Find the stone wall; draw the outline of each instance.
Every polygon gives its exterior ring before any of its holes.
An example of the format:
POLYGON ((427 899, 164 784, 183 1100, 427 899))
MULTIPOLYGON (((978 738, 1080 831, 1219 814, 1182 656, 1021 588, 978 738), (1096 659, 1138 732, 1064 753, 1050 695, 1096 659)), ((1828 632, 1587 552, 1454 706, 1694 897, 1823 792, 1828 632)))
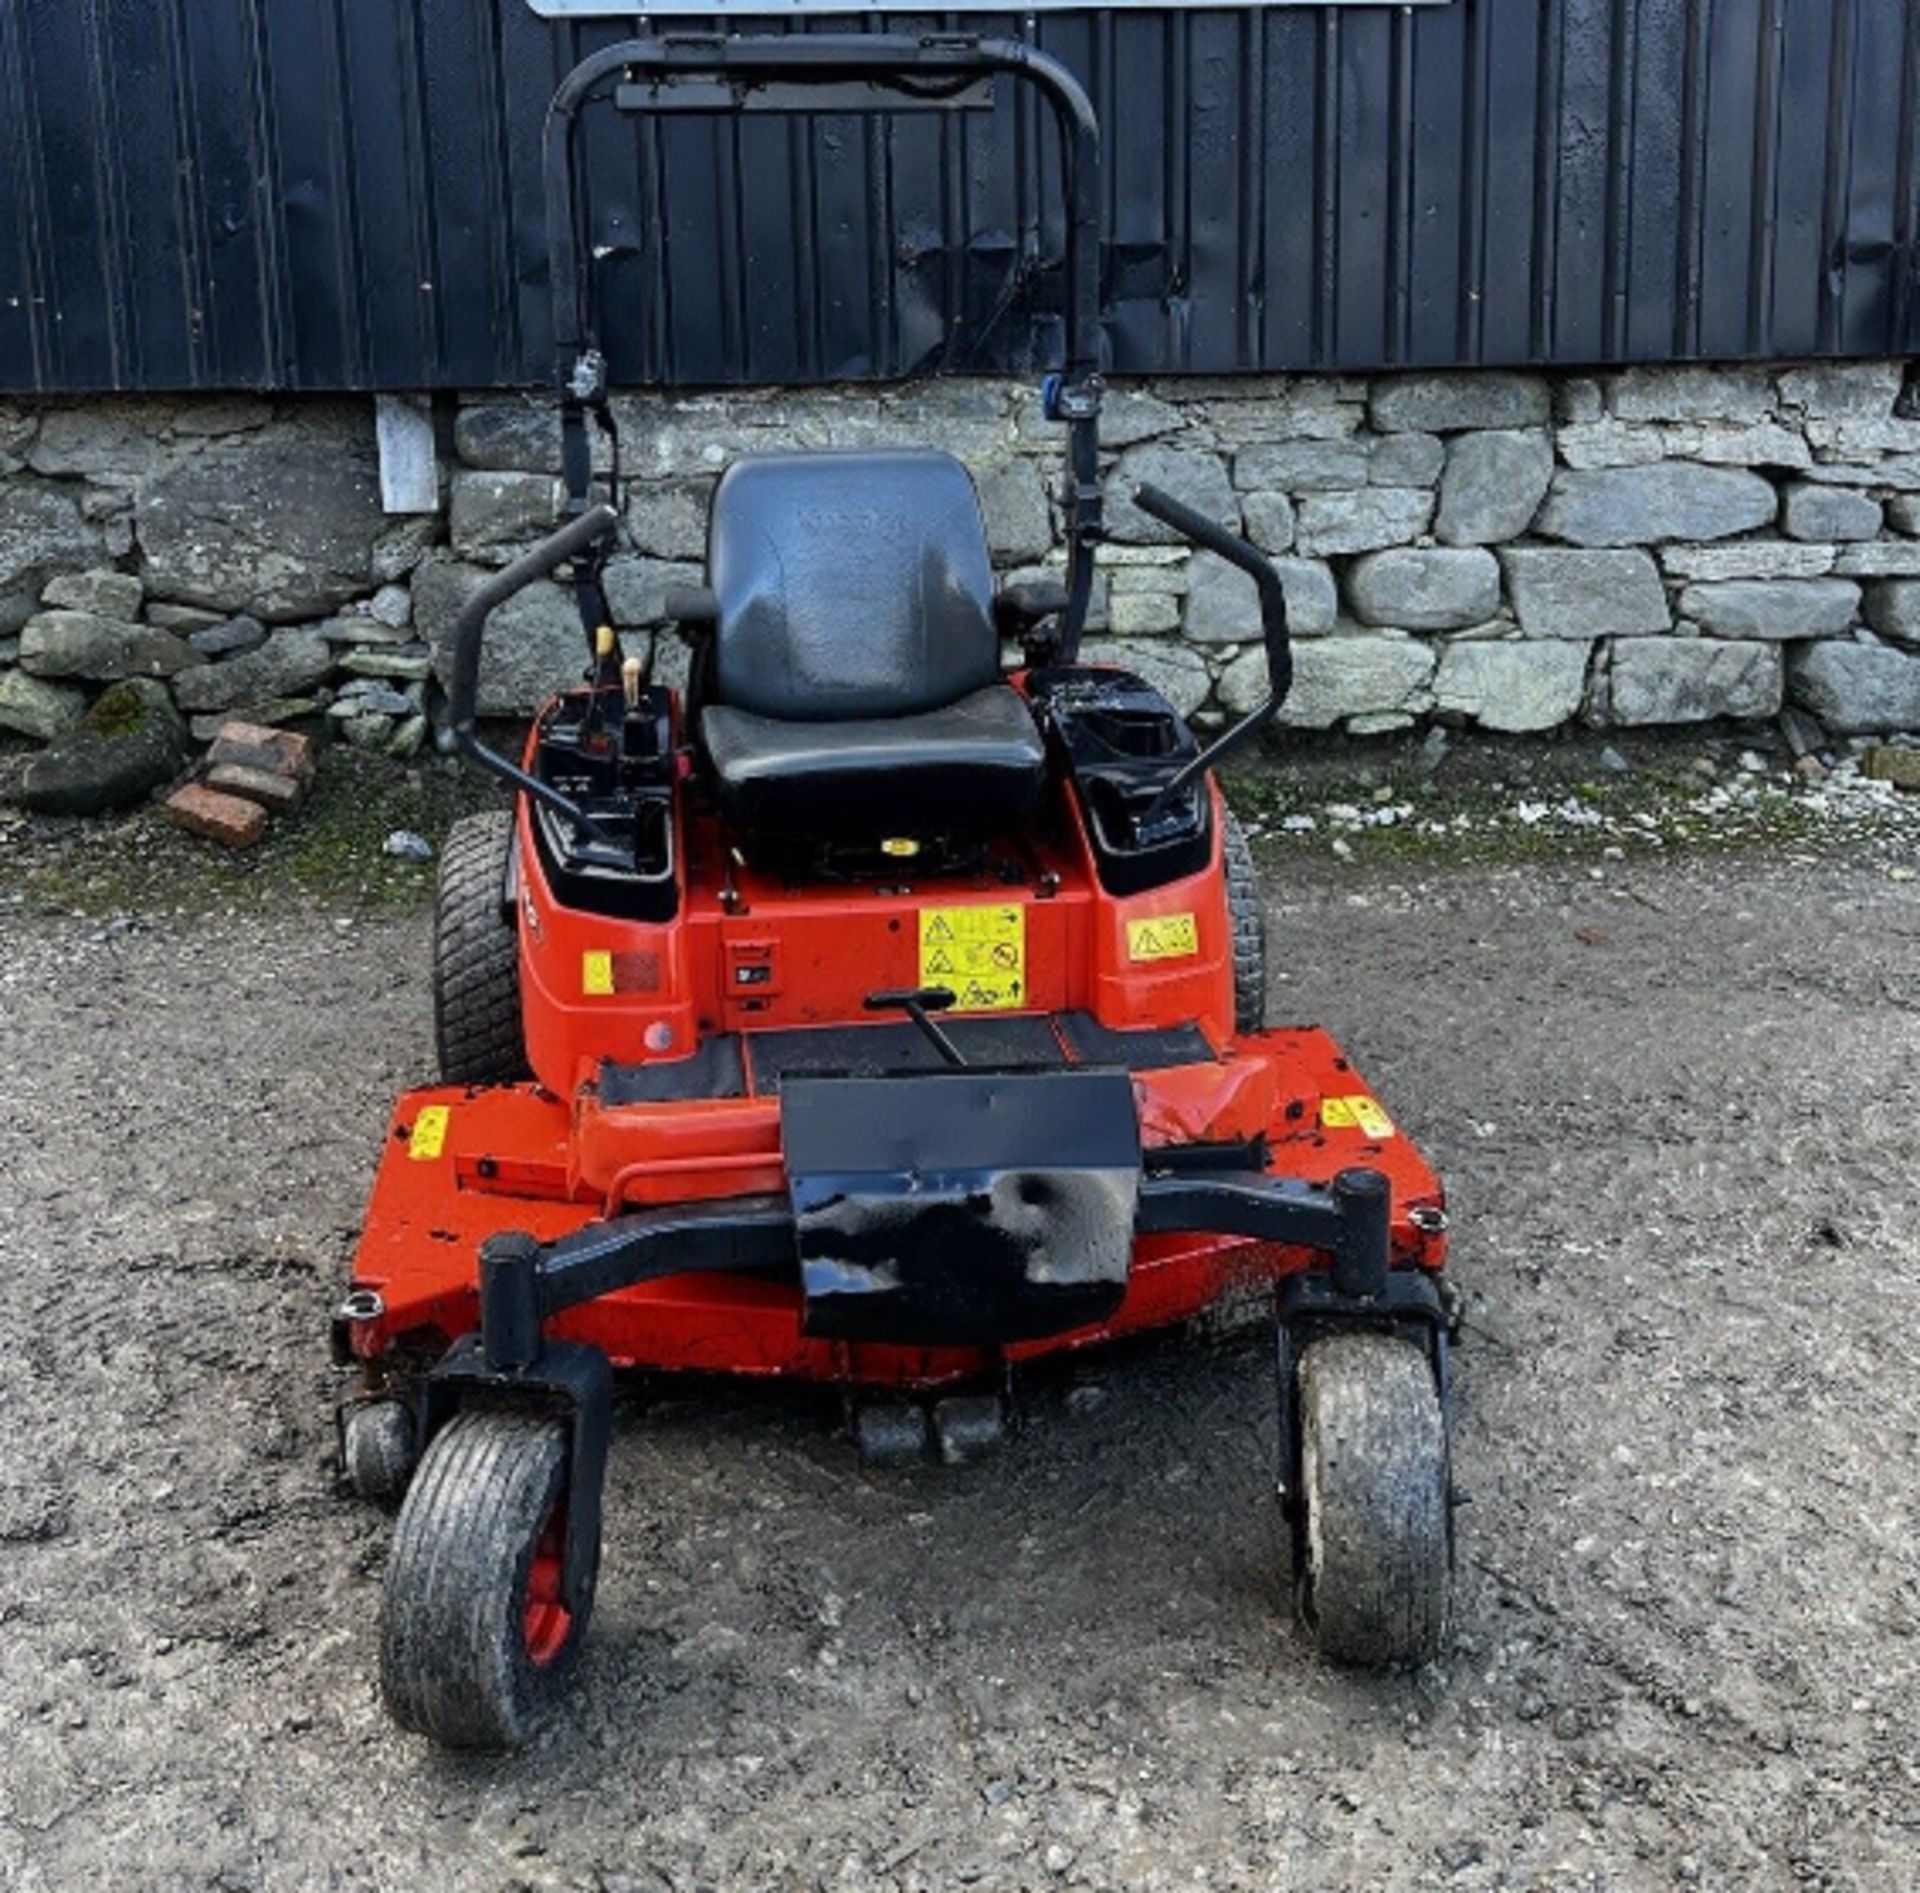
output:
MULTIPOLYGON (((1187 550, 1128 501, 1132 483, 1150 479, 1246 534, 1276 559, 1301 644, 1288 724, 1367 735, 1432 719, 1497 731, 1767 718, 1791 700, 1843 735, 1920 731, 1920 427, 1902 363, 1636 370, 1582 379, 1496 373, 1156 382, 1115 387, 1106 406, 1111 543, 1103 549, 1088 655, 1139 669, 1188 711, 1213 717, 1254 703, 1265 681, 1253 587, 1242 575, 1187 550)), ((443 509, 431 519, 381 514, 370 403, 225 399, 0 407, 0 720, 44 737, 81 716, 91 692, 122 676, 162 677, 203 734, 222 713, 325 718, 351 742, 409 753, 427 736, 451 622, 470 590, 552 524, 557 503, 558 429, 540 402, 488 395, 443 416, 443 509)), ((651 632, 666 586, 698 579, 706 501, 717 472, 736 453, 781 448, 939 443, 965 457, 978 479, 996 559, 1010 577, 1057 567, 1059 438, 1025 385, 962 380, 908 388, 621 397, 629 535, 608 576, 621 623, 651 632)), ((579 666, 580 636, 565 593, 543 583, 497 619, 481 684, 483 712, 517 714, 579 666)), ((658 674, 684 674, 678 643, 659 636, 658 674)))

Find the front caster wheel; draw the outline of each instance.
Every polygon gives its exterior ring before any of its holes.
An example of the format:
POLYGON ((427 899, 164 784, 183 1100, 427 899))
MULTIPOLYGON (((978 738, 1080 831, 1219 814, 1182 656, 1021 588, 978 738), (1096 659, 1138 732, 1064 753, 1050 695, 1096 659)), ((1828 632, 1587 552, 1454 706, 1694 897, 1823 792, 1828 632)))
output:
POLYGON ((597 1542, 570 1611, 563 1601, 569 1437, 563 1422, 532 1415, 472 1410, 458 1415, 436 1436, 421 1460, 398 1518, 382 1598, 381 1683, 388 1709, 399 1723, 452 1748, 498 1750, 522 1745, 557 1704, 577 1661, 592 1603, 598 1560, 597 1542))
POLYGON ((1300 1466, 1299 1516, 1302 1611, 1321 1651, 1337 1661, 1383 1667, 1416 1665, 1437 1656, 1444 1640, 1450 1601, 1449 1467, 1445 1424, 1431 1366, 1420 1347, 1388 1334, 1336 1334, 1312 1343, 1300 1358, 1297 1381, 1300 1466))
POLYGON ((342 1460, 349 1484, 358 1498, 389 1507, 401 1501, 417 1458, 416 1431, 412 1412, 403 1401, 389 1398, 359 1399, 345 1408, 341 1416, 342 1460))

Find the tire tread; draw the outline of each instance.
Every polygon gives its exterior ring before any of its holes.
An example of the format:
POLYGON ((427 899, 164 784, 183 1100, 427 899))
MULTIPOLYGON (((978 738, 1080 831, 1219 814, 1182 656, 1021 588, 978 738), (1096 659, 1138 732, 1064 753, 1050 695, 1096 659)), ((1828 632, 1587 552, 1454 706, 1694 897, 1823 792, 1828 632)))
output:
POLYGON ((517 931, 504 897, 514 828, 511 811, 491 810, 467 816, 455 824, 443 846, 436 898, 433 985, 436 1050, 442 1082, 453 1084, 501 1084, 517 1082, 529 1075, 523 1035, 517 931))
POLYGON ((1325 1337, 1306 1348, 1299 1365, 1302 1501, 1308 1513, 1303 1606, 1322 1652, 1337 1660, 1382 1667, 1408 1667, 1433 1659, 1444 1643, 1450 1603, 1451 1563, 1449 1474, 1445 1424, 1430 1364, 1421 1349, 1406 1339, 1371 1331, 1325 1337))
POLYGON ((476 1411, 457 1414, 438 1434, 423 1457, 397 1521, 383 1592, 380 1666, 383 1697, 397 1722, 452 1749, 507 1750, 523 1745, 558 1700, 577 1657, 591 1607, 593 1573, 567 1643, 550 1664, 535 1666, 526 1655, 518 1612, 535 1539, 549 1509, 566 1488, 568 1449, 564 1423, 538 1415, 476 1411))
POLYGON ((1232 939, 1236 1032, 1251 1033, 1264 1029, 1267 1017, 1267 956, 1266 915, 1259 876, 1243 828, 1232 810, 1223 806, 1222 829, 1223 859, 1232 939))

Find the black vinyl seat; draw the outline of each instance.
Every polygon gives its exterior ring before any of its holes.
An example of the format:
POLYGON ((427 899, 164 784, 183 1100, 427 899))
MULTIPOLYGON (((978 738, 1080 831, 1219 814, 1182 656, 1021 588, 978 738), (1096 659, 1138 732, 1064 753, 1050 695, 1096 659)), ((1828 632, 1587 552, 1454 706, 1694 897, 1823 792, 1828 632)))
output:
POLYGON ((947 453, 918 450, 753 456, 734 462, 715 490, 710 526, 709 579, 717 604, 708 697, 699 722, 724 816, 742 828, 763 832, 885 833, 997 827, 1029 813, 1042 792, 1046 751, 1025 700, 1000 680, 999 640, 992 617, 993 576, 977 496, 965 468, 947 453))

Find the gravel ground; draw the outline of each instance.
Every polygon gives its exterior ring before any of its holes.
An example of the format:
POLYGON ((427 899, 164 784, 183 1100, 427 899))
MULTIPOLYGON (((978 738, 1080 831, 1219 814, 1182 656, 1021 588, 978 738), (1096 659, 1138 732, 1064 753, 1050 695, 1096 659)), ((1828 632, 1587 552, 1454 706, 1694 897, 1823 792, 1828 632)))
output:
POLYGON ((1426 1674, 1383 1682, 1318 1667, 1287 1617, 1271 1492, 1271 1386, 1257 1333, 1170 1336, 1033 1387, 1026 1430, 995 1463, 954 1473, 863 1477, 819 1401, 716 1388, 626 1397, 612 1458, 606 1574, 575 1714, 514 1760, 447 1759, 387 1727, 374 1694, 376 1598, 390 1522, 336 1488, 324 1339, 389 1096, 428 1068, 425 919, 418 906, 89 920, 18 902, 0 956, 0 1440, 0 1882, 12 1888, 907 1888, 1912 1886, 1920 1883, 1920 1593, 1915 1557, 1920 1400, 1913 1228, 1920 1201, 1920 893, 1887 845, 1831 845, 1593 863, 1338 862, 1321 847, 1273 852, 1277 1012, 1330 1023, 1451 1181, 1471 1329, 1459 1360, 1458 1462, 1466 1491, 1454 1649, 1426 1674))

